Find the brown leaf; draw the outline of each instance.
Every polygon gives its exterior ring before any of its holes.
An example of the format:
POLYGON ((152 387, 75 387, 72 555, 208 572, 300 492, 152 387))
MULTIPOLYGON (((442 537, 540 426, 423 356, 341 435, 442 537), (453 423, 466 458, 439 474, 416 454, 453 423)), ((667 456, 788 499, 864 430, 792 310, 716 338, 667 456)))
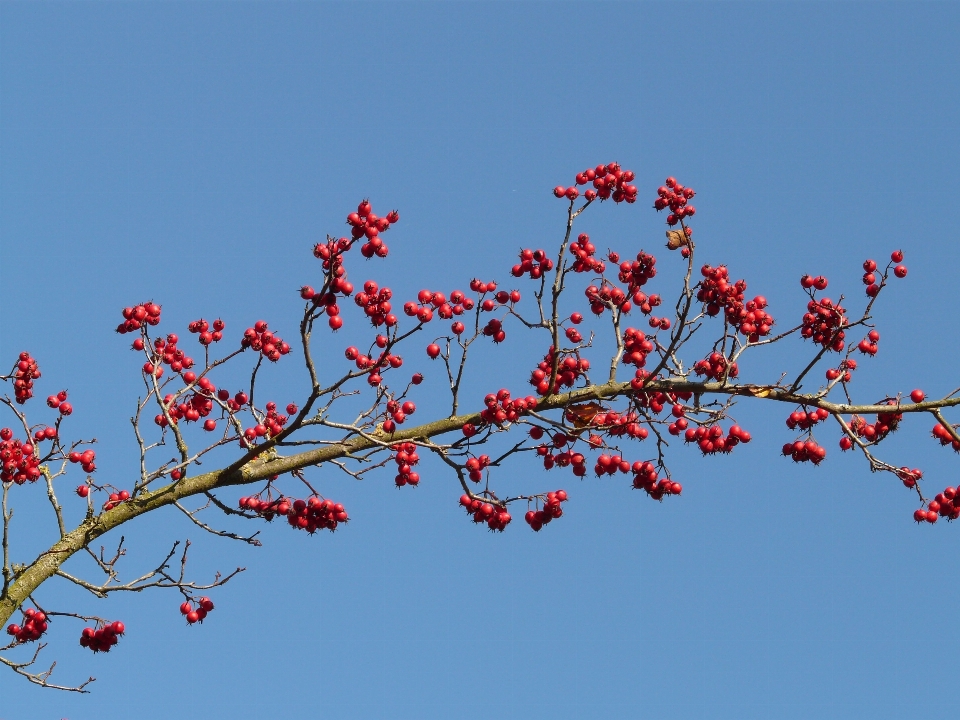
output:
POLYGON ((688 239, 684 231, 680 230, 666 230, 666 236, 668 240, 667 245, 668 249, 675 250, 688 243, 688 239))
POLYGON ((767 387, 746 385, 739 387, 738 394, 747 395, 754 397, 764 398, 770 396, 772 388, 767 387))
POLYGON ((584 404, 571 406, 566 409, 567 418, 573 422, 575 428, 580 429, 588 426, 599 412, 603 410, 602 406, 593 402, 584 404))

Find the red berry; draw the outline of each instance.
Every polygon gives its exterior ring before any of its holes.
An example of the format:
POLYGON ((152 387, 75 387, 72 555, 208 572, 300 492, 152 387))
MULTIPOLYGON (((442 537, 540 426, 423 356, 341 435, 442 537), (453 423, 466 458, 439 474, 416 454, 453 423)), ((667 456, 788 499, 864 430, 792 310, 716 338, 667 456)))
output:
POLYGON ((918 389, 914 389, 910 394, 911 400, 915 403, 921 403, 925 398, 925 394, 922 390, 918 389))

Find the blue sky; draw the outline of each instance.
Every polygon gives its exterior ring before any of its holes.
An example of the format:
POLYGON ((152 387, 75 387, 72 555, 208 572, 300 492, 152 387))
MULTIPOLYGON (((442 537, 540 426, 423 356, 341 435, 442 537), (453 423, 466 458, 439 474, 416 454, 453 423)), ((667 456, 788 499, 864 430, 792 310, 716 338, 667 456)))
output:
MULTIPOLYGON (((508 275, 520 247, 553 247, 562 234, 563 206, 549 191, 586 167, 615 160, 636 171, 641 200, 634 205, 592 207, 581 221, 599 247, 658 252, 657 290, 668 296, 678 288, 678 264, 663 248, 663 218, 648 206, 667 174, 696 188, 698 252, 767 297, 781 326, 788 327, 804 312, 799 275, 823 273, 860 308, 862 261, 903 247, 910 273, 877 303, 881 354, 862 364, 852 388, 864 402, 917 387, 941 395, 958 386, 956 317, 960 72, 955 55, 959 13, 955 3, 6 3, 0 4, 0 202, 2 363, 28 349, 41 363, 38 397, 66 387, 76 408, 68 427, 75 437, 98 438, 98 478, 121 486, 137 466, 129 419, 139 386, 139 363, 113 331, 123 306, 151 297, 164 305, 164 329, 185 335, 188 321, 221 315, 231 338, 262 316, 286 338, 296 336, 299 285, 319 281, 309 250, 366 196, 377 211, 400 208, 387 261, 353 264, 351 279, 387 282, 405 300, 422 287, 463 288, 474 275, 531 290, 508 275)), ((192 571, 199 580, 241 565, 249 570, 213 595, 218 607, 203 627, 184 627, 174 594, 158 592, 100 602, 52 582, 37 596, 42 604, 125 620, 129 631, 115 652, 94 657, 75 645, 80 627, 58 619, 46 650, 63 682, 98 676, 89 697, 43 692, 0 673, 0 718, 126 718, 133 698, 146 699, 136 716, 262 718, 284 713, 326 718, 539 717, 763 718, 953 716, 942 694, 955 683, 958 652, 956 526, 915 527, 915 499, 893 477, 871 474, 862 459, 840 454, 834 429, 822 433, 829 457, 820 467, 796 466, 777 452, 793 436, 783 425, 788 408, 740 405, 736 415, 755 441, 722 459, 674 446, 669 461, 685 495, 660 505, 628 489, 626 481, 550 474, 520 460, 500 472, 498 487, 539 491, 565 487, 571 495, 564 517, 536 536, 520 521, 496 537, 469 523, 456 506, 457 484, 442 468, 425 461, 420 489, 397 491, 388 472, 359 483, 323 469, 310 474, 323 492, 346 504, 353 521, 340 532, 313 537, 265 525, 259 550, 215 540, 168 512, 126 529, 128 573, 149 567, 174 539, 192 539, 192 571)), ((485 347, 468 381, 467 403, 500 386, 520 390, 543 348, 514 325, 503 347, 485 347)), ((930 495, 957 480, 957 457, 931 440, 927 419, 909 421, 881 447, 884 459, 925 470, 930 495)), ((28 559, 50 542, 40 489, 17 488, 15 559, 28 559)), ((747 376, 767 380, 801 366, 811 347, 793 339, 748 363, 747 376)), ((445 409, 441 378, 419 349, 407 349, 407 364, 425 372, 417 419, 445 409)), ((342 348, 371 336, 357 319, 336 336, 321 332, 322 368, 343 370, 342 348)), ((303 395, 306 380, 296 362, 281 362, 264 380, 283 404, 303 395)), ((62 499, 76 521, 81 510, 69 476, 62 499)), ((34 422, 53 419, 37 399, 34 422)))

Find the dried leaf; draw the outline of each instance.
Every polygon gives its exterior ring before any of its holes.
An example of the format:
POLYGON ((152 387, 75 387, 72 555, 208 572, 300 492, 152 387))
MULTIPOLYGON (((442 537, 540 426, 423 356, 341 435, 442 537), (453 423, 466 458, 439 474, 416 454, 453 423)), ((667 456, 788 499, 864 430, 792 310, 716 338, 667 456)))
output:
POLYGON ((575 428, 580 429, 588 426, 599 412, 603 410, 602 406, 593 402, 584 404, 571 406, 566 409, 566 413, 567 419, 573 422, 575 428))
POLYGON ((683 230, 669 230, 665 232, 668 240, 667 245, 668 249, 675 250, 688 243, 688 239, 683 230))
POLYGON ((742 386, 739 390, 738 394, 749 395, 753 397, 764 398, 768 397, 771 393, 772 389, 768 387, 756 386, 742 386))

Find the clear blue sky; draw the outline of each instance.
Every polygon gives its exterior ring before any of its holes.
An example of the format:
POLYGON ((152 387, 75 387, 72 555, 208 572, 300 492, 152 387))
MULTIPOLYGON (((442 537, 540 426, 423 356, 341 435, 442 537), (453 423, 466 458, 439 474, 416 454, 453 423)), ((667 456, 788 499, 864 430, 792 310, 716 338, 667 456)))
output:
MULTIPOLYGON (((670 173, 697 189, 699 250, 770 299, 772 313, 786 328, 804 312, 799 275, 819 272, 859 304, 861 261, 903 247, 911 273, 877 304, 881 354, 863 364, 853 387, 865 402, 919 386, 936 395, 959 385, 956 301, 960 98, 957 3, 4 3, 0 4, 0 243, 3 364, 25 348, 40 360, 39 396, 67 387, 76 410, 68 425, 75 437, 98 438, 98 478, 127 486, 137 463, 128 419, 139 388, 139 364, 113 330, 123 306, 151 297, 164 304, 164 327, 182 334, 196 317, 224 316, 230 338, 261 316, 293 339, 300 286, 320 277, 308 251, 366 195, 378 210, 401 209, 387 262, 354 264, 351 278, 386 281, 405 299, 422 287, 463 287, 474 275, 505 281, 519 247, 551 247, 562 233, 562 207, 549 190, 589 165, 616 160, 638 172, 639 203, 590 209, 582 224, 601 247, 660 249, 664 219, 647 207, 658 184, 670 173)), ((469 523, 457 508, 455 478, 425 462, 422 488, 397 492, 387 471, 360 484, 322 469, 310 474, 324 492, 346 504, 354 520, 341 532, 311 538, 278 525, 263 527, 264 548, 254 549, 204 536, 171 511, 127 528, 127 573, 148 568, 173 538, 193 539, 192 574, 200 580, 243 564, 249 571, 213 595, 218 607, 203 627, 184 627, 174 594, 158 592, 100 602, 52 582, 37 597, 50 607, 123 619, 130 631, 113 653, 94 657, 75 645, 81 626, 58 619, 46 652, 64 683, 98 676, 89 697, 44 692, 0 672, 0 719, 117 718, 451 718, 852 718, 951 717, 959 659, 957 525, 914 526, 915 499, 892 476, 871 475, 862 459, 840 455, 835 429, 822 434, 829 458, 817 469, 780 458, 787 408, 741 406, 737 416, 755 441, 722 459, 674 446, 670 462, 685 495, 659 505, 612 478, 578 481, 519 462, 499 473, 498 487, 570 491, 566 515, 537 536, 519 521, 496 537, 469 523)), ((958 458, 929 439, 930 420, 911 421, 880 448, 885 459, 925 469, 931 493, 958 482, 958 458)), ((540 348, 513 326, 504 347, 489 349, 469 381, 467 399, 502 386, 521 389, 540 348)), ((27 560, 49 542, 50 520, 37 488, 16 488, 15 560, 27 560)), ((796 341, 751 363, 749 373, 769 379, 798 366, 811 347, 796 341)), ((281 362, 265 380, 281 403, 302 395, 306 380, 297 362, 281 362)), ((441 406, 437 368, 411 349, 408 364, 427 372, 419 418, 441 406)), ((340 368, 342 347, 370 335, 355 322, 336 337, 322 333, 332 372, 340 368)), ((675 258, 664 257, 655 288, 668 296, 678 286, 675 258)), ((81 513, 70 476, 62 497, 74 521, 81 513)), ((34 421, 52 419, 37 400, 34 421)))

